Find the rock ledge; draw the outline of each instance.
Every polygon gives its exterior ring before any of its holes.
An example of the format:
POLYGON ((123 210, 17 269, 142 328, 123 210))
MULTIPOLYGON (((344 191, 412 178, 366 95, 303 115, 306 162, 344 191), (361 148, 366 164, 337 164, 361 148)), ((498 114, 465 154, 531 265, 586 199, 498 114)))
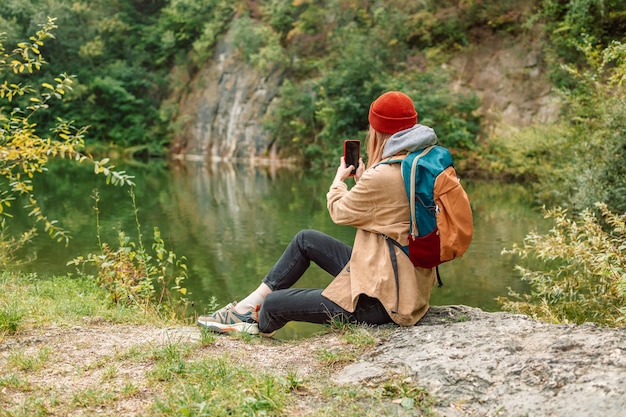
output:
POLYGON ((339 383, 357 383, 367 380, 385 377, 391 372, 413 378, 439 400, 435 411, 440 415, 450 417, 473 415, 479 416, 552 417, 626 416, 626 328, 601 328, 593 324, 575 325, 555 325, 539 322, 522 315, 503 313, 489 313, 467 306, 433 307, 416 327, 401 329, 358 362, 343 369, 334 379, 339 383))

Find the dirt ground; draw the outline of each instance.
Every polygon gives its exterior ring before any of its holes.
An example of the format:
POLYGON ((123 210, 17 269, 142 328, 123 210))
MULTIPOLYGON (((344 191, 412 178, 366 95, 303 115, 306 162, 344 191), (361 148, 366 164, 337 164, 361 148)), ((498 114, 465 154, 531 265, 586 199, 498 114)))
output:
MULTIPOLYGON (((438 400, 435 411, 439 416, 583 417, 626 417, 626 329, 603 329, 593 325, 569 326, 540 323, 523 316, 500 313, 486 313, 468 306, 433 307, 418 326, 398 330, 352 364, 335 370, 332 380, 338 384, 361 384, 383 378, 391 372, 414 378, 438 400)), ((87 318, 82 326, 37 329, 25 331, 0 340, 0 416, 6 416, 3 407, 15 407, 31 391, 41 392, 58 403, 75 404, 75 415, 93 414, 93 408, 80 408, 80 395, 95 387, 114 391, 126 386, 134 386, 133 394, 114 402, 108 402, 96 413, 106 415, 140 416, 144 414, 154 398, 154 388, 147 383, 146 374, 152 363, 137 359, 141 353, 170 342, 200 342, 200 331, 195 327, 162 328, 147 326, 109 324, 96 318, 87 318), (17 368, 23 370, 20 381, 10 383, 10 375, 17 368)), ((255 367, 280 374, 296 370, 301 378, 319 374, 328 375, 328 366, 320 361, 316 353, 320 350, 345 349, 345 343, 337 334, 329 333, 297 341, 284 341, 265 339, 250 341, 222 335, 200 349, 202 357, 229 355, 255 367)), ((288 415, 313 415, 318 397, 298 395, 288 415)))
MULTIPOLYGON (((92 390, 118 392, 127 384, 135 387, 133 394, 113 403, 108 401, 95 413, 104 415, 143 416, 154 399, 154 387, 148 384, 146 375, 152 365, 149 360, 137 359, 141 354, 168 343, 200 342, 201 334, 199 328, 191 326, 165 329, 151 326, 123 325, 107 323, 93 318, 85 318, 85 325, 66 328, 48 328, 28 330, 6 338, 0 342, 0 382, 19 369, 20 380, 18 388, 8 380, 0 384, 0 416, 4 417, 7 409, 12 408, 24 401, 27 393, 35 391, 45 394, 45 402, 50 403, 52 397, 56 403, 74 405, 71 416, 93 415, 93 407, 82 408, 79 397, 92 390)), ((227 354, 232 358, 265 371, 284 375, 295 370, 300 378, 305 378, 312 373, 319 372, 324 365, 315 355, 319 349, 328 349, 345 344, 336 335, 327 334, 317 337, 307 338, 305 342, 258 339, 251 342, 240 338, 218 335, 215 341, 204 346, 197 352, 202 358, 227 354)), ((309 412, 317 399, 297 396, 296 401, 291 408, 293 415, 309 412)), ((53 415, 66 415, 67 407, 59 414, 46 404, 46 408, 53 411, 53 415)))

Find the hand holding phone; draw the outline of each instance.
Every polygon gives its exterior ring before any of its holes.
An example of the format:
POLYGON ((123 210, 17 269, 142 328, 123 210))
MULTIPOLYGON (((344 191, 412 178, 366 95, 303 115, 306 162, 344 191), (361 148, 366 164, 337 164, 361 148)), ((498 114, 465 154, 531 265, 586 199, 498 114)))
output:
POLYGON ((349 176, 354 176, 359 165, 360 155, 360 140, 344 140, 344 159, 346 167, 351 165, 354 167, 349 176))

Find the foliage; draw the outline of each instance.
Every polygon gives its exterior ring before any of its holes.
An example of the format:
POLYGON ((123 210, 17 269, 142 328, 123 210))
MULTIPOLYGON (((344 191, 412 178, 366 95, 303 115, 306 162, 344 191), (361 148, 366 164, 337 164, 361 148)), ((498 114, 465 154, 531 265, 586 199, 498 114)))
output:
MULTIPOLYGON (((521 183, 534 184, 542 178, 551 178, 556 184, 565 169, 561 166, 568 162, 562 156, 570 152, 570 145, 567 139, 571 134, 568 127, 561 123, 557 123, 547 126, 540 125, 520 129, 507 129, 489 139, 488 148, 486 152, 484 167, 494 176, 521 183)), ((561 201, 564 196, 560 187, 551 187, 548 193, 540 196, 541 201, 561 201)))
POLYGON ((157 53, 156 65, 170 64, 184 60, 190 46, 193 52, 192 59, 199 65, 208 59, 216 43, 225 31, 236 12, 239 3, 228 0, 174 0, 167 2, 159 12, 154 25, 147 25, 145 29, 149 35, 146 39, 157 53))
POLYGON ((612 211, 626 211, 626 201, 623 197, 626 193, 626 120, 623 116, 626 112, 626 91, 623 87, 626 79, 626 44, 615 41, 604 47, 591 41, 591 37, 583 37, 577 46, 585 58, 585 62, 564 64, 563 68, 576 81, 574 88, 561 88, 558 92, 563 102, 563 114, 555 124, 535 126, 516 131, 508 131, 490 139, 489 157, 491 171, 519 180, 534 181, 538 200, 547 205, 558 205, 578 211, 591 206, 597 201, 604 201, 612 211))
POLYGON ((297 6, 292 2, 286 2, 282 0, 269 0, 261 3, 261 7, 263 19, 265 23, 281 36, 281 42, 285 41, 287 36, 296 22, 296 14, 297 6))
POLYGON ((167 250, 158 228, 154 227, 154 241, 152 248, 154 255, 150 255, 144 246, 134 193, 131 188, 130 193, 135 213, 138 237, 138 243, 133 242, 123 230, 118 230, 118 245, 117 249, 101 241, 100 234, 98 201, 100 196, 96 190, 93 195, 97 220, 98 241, 101 254, 89 254, 85 257, 80 256, 69 262, 68 265, 90 264, 96 268, 97 273, 96 280, 107 292, 110 298, 115 304, 135 306, 147 312, 155 310, 164 313, 172 318, 184 317, 187 300, 185 296, 188 290, 181 285, 187 276, 186 258, 177 256, 173 251, 167 250))
POLYGON ((12 235, 7 232, 8 227, 6 223, 6 219, 2 218, 0 221, 0 268, 5 269, 19 265, 26 261, 18 256, 19 251, 30 243, 32 239, 36 234, 36 229, 32 228, 17 236, 12 235))
MULTIPOLYGON (((38 122, 45 129, 60 115, 90 124, 90 141, 113 142, 123 147, 140 146, 145 154, 162 154, 168 120, 161 119, 159 109, 169 87, 168 70, 175 60, 186 53, 195 39, 199 38, 204 46, 192 45, 206 57, 203 47, 212 48, 212 44, 205 39, 210 36, 203 32, 207 17, 215 12, 214 1, 192 2, 179 1, 131 2, 99 2, 77 1, 42 2, 37 0, 25 0, 19 8, 13 1, 0 12, 9 24, 10 32, 22 36, 45 15, 56 16, 59 22, 59 44, 51 46, 51 72, 55 73, 62 65, 64 70, 76 75, 76 88, 64 105, 51 113, 54 117, 42 118, 38 122)), ((215 19, 223 22, 223 15, 215 13, 215 19)))
MULTIPOLYGON (((626 211, 626 134, 626 91, 623 87, 626 83, 626 44, 614 41, 604 48, 593 42, 590 37, 584 37, 577 47, 586 59, 586 66, 565 65, 564 69, 576 80, 576 88, 572 90, 562 90, 561 95, 567 105, 566 116, 571 134, 568 139, 571 150, 567 173, 563 186, 564 191, 570 195, 569 204, 575 208, 589 207, 596 201, 606 202, 612 210, 626 211)), ((545 178, 542 187, 548 189, 556 185, 545 178)))
POLYGON ((278 68, 285 68, 288 64, 288 59, 280 43, 279 35, 269 27, 244 16, 238 19, 233 22, 233 44, 238 47, 242 54, 244 61, 249 63, 257 70, 262 73, 268 73, 278 68))
POLYGON ((379 54, 386 49, 378 42, 371 40, 363 27, 353 22, 337 27, 328 37, 328 53, 324 62, 320 77, 316 80, 316 116, 322 128, 318 134, 318 141, 328 146, 336 147, 345 139, 362 137, 368 126, 367 113, 371 102, 385 87, 387 78, 391 75, 385 67, 384 55, 379 54), (369 41, 371 47, 365 48, 369 41))
POLYGON ((320 156, 310 152, 316 145, 316 141, 309 139, 317 136, 316 132, 321 128, 319 121, 315 118, 315 95, 312 83, 304 82, 297 85, 290 80, 285 80, 280 89, 280 104, 264 119, 264 125, 267 130, 274 132, 273 136, 285 154, 299 156, 306 155, 305 161, 315 160, 320 156))
POLYGON ((531 284, 531 294, 521 295, 511 291, 510 298, 502 298, 498 300, 506 310, 523 313, 554 323, 573 323, 594 322, 601 325, 626 326, 626 219, 610 212, 605 204, 595 204, 602 216, 601 220, 589 209, 583 211, 577 220, 568 219, 566 210, 559 208, 545 211, 545 216, 554 220, 554 228, 544 235, 533 233, 528 234, 522 247, 516 245, 503 252, 518 255, 527 262, 536 257, 546 269, 534 269, 517 265, 523 279, 531 284))
MULTIPOLYGON (((47 82, 42 82, 40 90, 28 84, 4 81, 0 86, 0 187, 0 214, 11 216, 6 210, 19 197, 26 199, 26 208, 37 223, 42 224, 45 231, 54 239, 67 242, 70 236, 56 221, 48 218, 42 210, 38 202, 32 180, 35 175, 44 172, 48 161, 54 157, 71 159, 79 163, 86 161, 92 163, 96 174, 104 174, 106 181, 118 185, 132 184, 131 177, 123 171, 116 171, 108 159, 96 160, 90 155, 82 153, 86 128, 74 126, 74 122, 58 118, 46 136, 40 134, 41 129, 33 119, 39 114, 48 112, 52 104, 61 99, 72 87, 72 77, 63 74, 47 82)), ((52 31, 56 26, 53 19, 49 19, 27 42, 20 42, 14 50, 7 52, 0 38, 0 75, 8 70, 28 82, 30 74, 41 70, 46 63, 40 50, 46 39, 53 38, 52 31)))
MULTIPOLYGON (((397 80, 415 57, 424 55, 421 48, 433 48, 435 42, 415 43, 416 15, 427 10, 431 18, 425 21, 448 20, 461 21, 460 16, 481 6, 475 1, 454 9, 453 15, 436 15, 440 7, 434 1, 418 2, 396 0, 392 3, 337 0, 305 1, 295 3, 266 0, 255 3, 223 0, 164 0, 150 3, 65 1, 44 4, 36 0, 28 0, 18 7, 14 2, 0 12, 0 21, 4 21, 11 36, 22 35, 46 13, 58 17, 60 24, 59 44, 51 46, 51 52, 55 58, 50 67, 53 72, 62 65, 75 76, 73 94, 62 106, 37 120, 42 128, 48 128, 60 114, 90 124, 90 139, 134 149, 144 155, 162 154, 172 130, 176 129, 167 97, 182 87, 182 82, 210 57, 217 42, 233 24, 234 43, 242 51, 242 57, 261 72, 283 70, 303 96, 312 90, 307 80, 314 80, 315 120, 307 119, 306 132, 272 131, 287 156, 302 153, 324 159, 333 154, 338 141, 347 136, 360 136, 365 129, 364 113, 373 97, 386 89, 405 87, 421 92, 443 91, 446 79, 438 79, 436 86, 397 80), (169 72, 175 65, 183 70, 175 72, 186 76, 170 78, 169 72), (293 144, 304 145, 304 152, 293 144)), ((440 126, 442 137, 448 137, 452 127, 475 136, 474 126, 463 126, 464 112, 454 104, 427 109, 444 122, 440 126), (451 124, 443 120, 449 113, 451 124)), ((442 31, 440 38, 463 36, 456 25, 433 26, 442 31)), ((270 126, 281 125, 290 112, 287 99, 278 111, 278 121, 269 121, 270 126)), ((495 1, 482 14, 503 13, 502 2, 495 1)), ((469 145, 468 141, 451 138, 450 143, 464 147, 469 145)), ((442 96, 443 102, 450 101, 465 106, 457 98, 442 96)))
POLYGON ((35 82, 45 82, 62 68, 75 75, 72 95, 59 106, 37 116, 37 122, 44 130, 54 125, 59 115, 91 125, 89 140, 132 148, 142 155, 162 154, 172 131, 176 128, 169 100, 213 53, 218 40, 232 27, 243 58, 260 71, 267 72, 279 69, 291 83, 280 95, 291 93, 291 97, 281 101, 267 124, 286 156, 305 155, 323 160, 336 153, 337 144, 345 137, 362 137, 366 123, 364 112, 375 95, 393 87, 412 92, 424 121, 431 122, 445 145, 462 150, 474 149, 479 119, 473 114, 478 104, 476 97, 450 94, 448 79, 440 64, 445 61, 447 52, 470 44, 485 34, 526 30, 538 21, 545 23, 551 39, 556 82, 561 86, 573 85, 572 78, 557 65, 561 59, 575 63, 583 56, 573 43, 585 34, 603 46, 623 35, 626 18, 624 3, 617 0, 596 1, 588 0, 538 0, 537 12, 528 20, 531 8, 528 2, 496 0, 470 1, 422 1, 306 0, 295 2, 264 0, 254 2, 219 0, 162 0, 150 2, 109 2, 25 0, 6 4, 0 12, 0 21, 10 40, 22 37, 46 15, 56 16, 60 25, 58 42, 48 47, 54 59, 46 72, 30 77, 35 82), (298 117, 293 128, 281 130, 295 113, 298 117), (313 100, 313 108, 306 101, 306 95, 313 100), (288 106, 294 102, 302 105, 293 109, 288 106))
MULTIPOLYGON (((558 57, 557 61, 574 62, 584 61, 585 57, 581 55, 577 45, 582 36, 586 36, 592 39, 592 43, 606 46, 613 40, 624 40, 623 36, 626 31, 626 4, 620 0, 606 0, 602 1, 590 0, 542 0, 539 2, 538 13, 529 21, 541 20, 546 26, 546 31, 551 41, 550 53, 558 57)), ((557 85, 563 86, 571 81, 567 80, 566 73, 560 71, 555 67, 554 80, 557 85)))
POLYGON ((446 54, 416 49, 410 31, 414 14, 425 8, 422 3, 396 1, 391 5, 379 3, 335 1, 321 2, 301 2, 299 7, 291 10, 294 21, 293 26, 287 37, 289 52, 298 57, 287 70, 290 75, 281 88, 277 104, 264 122, 283 152, 292 155, 296 154, 315 166, 334 164, 344 138, 364 138, 368 127, 367 113, 372 100, 386 90, 399 89, 413 97, 422 123, 433 125, 443 144, 462 150, 475 149, 479 123, 475 111, 479 105, 477 97, 451 94, 449 87, 449 76, 441 66, 446 54), (322 4, 335 11, 331 16, 318 12, 322 4))

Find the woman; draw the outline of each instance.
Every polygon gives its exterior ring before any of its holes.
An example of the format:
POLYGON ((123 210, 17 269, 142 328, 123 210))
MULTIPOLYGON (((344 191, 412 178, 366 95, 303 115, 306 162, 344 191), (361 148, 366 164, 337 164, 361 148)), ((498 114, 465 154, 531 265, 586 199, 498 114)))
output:
POLYGON ((219 332, 240 332, 269 335, 291 321, 299 321, 323 324, 335 319, 376 325, 394 322, 402 326, 412 326, 427 312, 430 294, 436 277, 433 269, 416 268, 400 248, 387 244, 386 237, 392 238, 404 245, 408 244, 409 220, 409 207, 399 164, 379 164, 382 160, 402 158, 406 153, 437 143, 437 137, 431 128, 417 124, 417 115, 412 100, 402 92, 390 91, 382 95, 371 104, 368 118, 370 125, 367 141, 368 168, 360 161, 354 177, 356 184, 349 191, 345 182, 354 167, 345 165, 343 156, 327 196, 327 206, 332 220, 337 224, 355 226, 357 230, 353 247, 318 231, 304 230, 297 234, 257 289, 240 302, 231 303, 211 315, 199 317, 198 324, 209 330, 219 332), (312 261, 336 278, 324 289, 309 289, 291 288, 307 269, 312 261), (398 273, 396 278, 390 250, 394 250, 398 273))

